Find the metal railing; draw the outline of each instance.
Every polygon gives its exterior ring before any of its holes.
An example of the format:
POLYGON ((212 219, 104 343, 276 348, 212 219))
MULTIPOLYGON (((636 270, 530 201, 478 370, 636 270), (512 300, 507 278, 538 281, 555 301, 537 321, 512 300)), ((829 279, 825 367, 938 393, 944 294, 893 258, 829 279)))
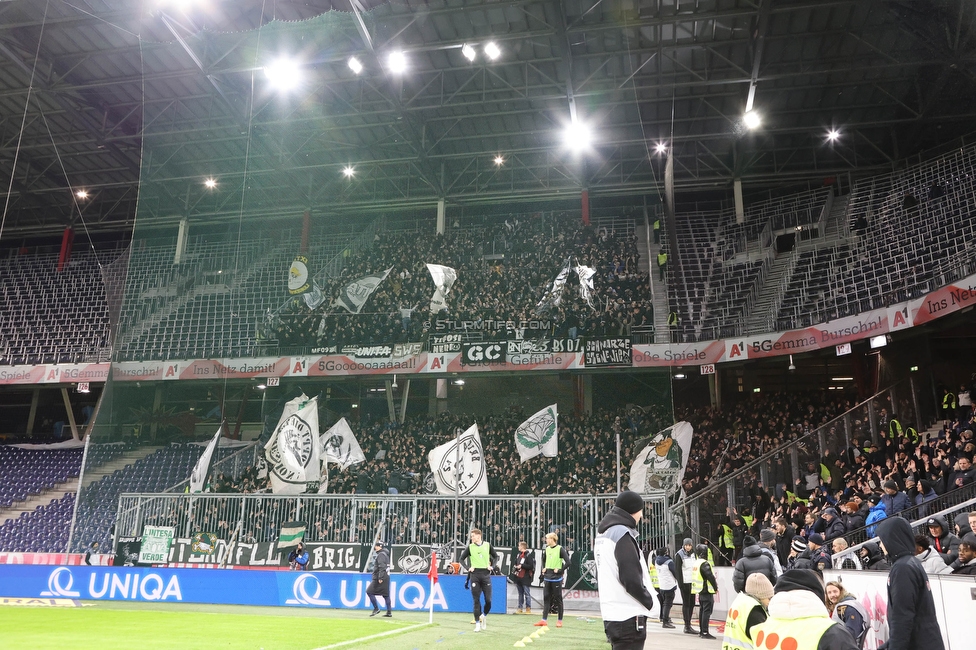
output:
MULTIPOLYGON (((225 494, 122 494, 119 500, 116 522, 116 538, 140 536, 145 525, 172 526, 181 538, 201 531, 216 533, 219 538, 228 539, 236 533, 239 541, 264 542, 276 540, 284 521, 303 521, 307 524, 306 540, 312 542, 365 543, 377 537, 388 543, 412 543, 424 545, 463 544, 471 527, 481 527, 487 540, 500 547, 513 547, 524 540, 533 548, 542 548, 546 533, 558 531, 561 544, 572 550, 591 549, 598 523, 614 504, 615 495, 493 496, 476 498, 429 495, 314 495, 282 496, 266 494, 229 495, 225 494)), ((645 515, 640 526, 641 539, 656 548, 667 544, 676 523, 665 496, 645 495, 645 515)))
MULTIPOLYGON (((263 448, 256 441, 251 444, 238 450, 212 464, 209 476, 213 478, 221 474, 228 478, 238 479, 244 471, 256 465, 259 454, 263 453, 263 448)), ((188 478, 164 490, 165 493, 180 492, 189 485, 189 476, 188 478)))

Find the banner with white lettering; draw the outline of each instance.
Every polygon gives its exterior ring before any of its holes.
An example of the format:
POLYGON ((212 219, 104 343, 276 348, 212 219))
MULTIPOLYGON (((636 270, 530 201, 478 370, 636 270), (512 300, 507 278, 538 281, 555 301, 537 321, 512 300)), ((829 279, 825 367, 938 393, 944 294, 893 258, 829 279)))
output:
POLYGON ((631 338, 587 338, 584 345, 584 365, 589 368, 596 367, 630 367, 632 363, 631 338))

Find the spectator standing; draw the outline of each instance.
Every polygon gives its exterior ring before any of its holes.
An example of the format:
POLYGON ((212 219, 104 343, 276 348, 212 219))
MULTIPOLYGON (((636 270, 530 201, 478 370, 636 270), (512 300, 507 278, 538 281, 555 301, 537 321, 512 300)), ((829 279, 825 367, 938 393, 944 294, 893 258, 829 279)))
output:
POLYGON ((874 542, 868 542, 863 545, 859 551, 862 565, 865 570, 874 571, 886 571, 890 569, 890 565, 884 556, 879 545, 874 542))
POLYGON ((953 563, 951 573, 953 575, 971 575, 976 576, 976 542, 967 540, 960 543, 959 548, 958 559, 953 563))
POLYGON ((926 522, 929 537, 931 544, 935 551, 941 555, 946 564, 950 564, 956 560, 958 556, 958 548, 961 540, 958 537, 951 533, 946 519, 941 516, 935 516, 929 518, 926 522))
POLYGON ((948 573, 952 571, 941 555, 931 548, 931 544, 929 538, 924 535, 915 535, 915 549, 916 557, 928 574, 939 574, 948 573))
POLYGON ((843 585, 838 581, 831 581, 826 584, 827 607, 831 614, 831 619, 844 625, 851 634, 859 650, 863 647, 867 631, 870 627, 870 616, 861 604, 857 602, 855 596, 847 592, 843 585))
POLYGON ((869 512, 865 522, 867 527, 866 532, 869 537, 875 537, 878 523, 887 518, 888 513, 884 504, 877 495, 870 495, 868 499, 869 507, 869 512))
POLYGON ((784 572, 777 551, 777 538, 776 533, 771 529, 765 528, 760 531, 760 548, 762 552, 773 560, 775 572, 777 578, 784 572))
POLYGON ((928 577, 920 562, 915 557, 914 537, 910 524, 902 518, 892 517, 880 523, 877 530, 882 549, 891 561, 887 589, 889 632, 888 650, 945 650, 936 614, 935 606, 928 577))
POLYGON ((766 576, 772 585, 776 583, 776 577, 775 566, 773 560, 761 550, 755 538, 747 536, 744 541, 743 557, 734 565, 733 576, 733 587, 736 592, 744 591, 747 577, 754 573, 760 573, 766 576))
POLYGON ((787 565, 787 570, 798 569, 812 569, 812 564, 811 557, 812 553, 806 540, 803 536, 796 535, 791 542, 791 550, 787 565))
POLYGON ((773 587, 762 573, 753 573, 746 581, 745 590, 737 595, 729 607, 729 611, 725 627, 722 646, 723 650, 752 650, 756 647, 753 642, 753 628, 762 623, 768 618, 767 606, 773 595, 773 587))
POLYGON ((93 555, 97 554, 99 546, 98 542, 92 542, 84 554, 84 562, 86 566, 91 566, 91 559, 93 555))
POLYGON ((813 533, 808 536, 807 541, 810 552, 811 567, 820 574, 825 570, 831 569, 832 565, 829 547, 825 546, 825 541, 819 533, 813 533))
POLYGON ((948 478, 948 489, 951 490, 973 484, 976 480, 976 468, 972 467, 972 462, 970 458, 964 455, 960 455, 951 473, 948 478))
POLYGON ((682 613, 684 625, 684 632, 688 634, 696 634, 691 627, 691 620, 695 605, 691 590, 693 574, 697 559, 693 547, 691 538, 684 538, 682 547, 676 554, 674 560, 679 569, 678 587, 682 596, 682 613))
POLYGON ((781 565, 785 567, 790 556, 790 546, 793 539, 796 536, 795 529, 790 525, 785 517, 779 516, 774 521, 774 526, 776 533, 776 549, 781 565))
POLYGON ((881 501, 884 505, 888 517, 898 515, 911 506, 910 502, 906 494, 898 489, 897 483, 893 480, 887 480, 883 486, 884 494, 881 498, 881 501))
POLYGON ((859 504, 852 500, 840 505, 840 516, 843 521, 846 531, 849 532, 859 529, 865 526, 865 516, 861 511, 859 504))
POLYGON ((649 570, 637 538, 637 525, 642 518, 644 505, 643 498, 634 491, 624 491, 619 494, 612 509, 600 522, 597 529, 598 536, 594 542, 594 554, 600 579, 598 586, 601 611, 607 636, 614 650, 642 650, 646 637, 646 619, 652 615, 656 600, 651 593, 649 570))
POLYGON ((374 546, 375 553, 371 581, 367 588, 366 592, 373 609, 370 616, 376 616, 380 611, 376 598, 381 597, 385 600, 386 612, 385 617, 392 617, 391 606, 389 569, 390 563, 390 555, 381 541, 375 541, 374 546))
POLYGON ((309 555, 303 543, 299 542, 295 549, 294 549, 289 553, 288 560, 290 566, 292 570, 305 571, 309 559, 309 555))
POLYGON ((714 607, 714 596, 718 591, 717 582, 709 562, 705 558, 708 553, 708 546, 701 544, 695 548, 697 557, 692 580, 692 593, 697 595, 699 600, 700 637, 706 639, 716 639, 710 632, 710 617, 714 607))
POLYGON ((519 541, 518 546, 519 551, 512 563, 512 580, 516 587, 518 594, 518 607, 515 614, 531 614, 531 602, 530 587, 535 571, 535 557, 534 552, 529 551, 526 541, 519 541))
POLYGON ((667 546, 657 550, 652 570, 656 576, 658 582, 656 587, 661 611, 660 617, 663 629, 674 629, 675 627, 670 617, 670 613, 676 594, 680 574, 674 562, 671 558, 667 546))
POLYGON ((829 542, 838 537, 843 537, 847 531, 843 521, 840 517, 838 512, 835 508, 829 507, 822 512, 822 516, 826 522, 826 526, 824 535, 824 539, 829 542))
POLYGON ((964 385, 960 385, 960 391, 957 396, 957 417, 961 423, 965 423, 972 415, 972 402, 969 389, 964 385))
POLYGON ((774 595, 769 604, 769 619, 754 628, 755 648, 765 648, 766 639, 782 639, 785 643, 789 638, 797 647, 812 648, 819 650, 859 650, 847 627, 831 620, 825 605, 826 598, 824 585, 819 575, 811 570, 794 569, 785 572, 774 589, 774 595))

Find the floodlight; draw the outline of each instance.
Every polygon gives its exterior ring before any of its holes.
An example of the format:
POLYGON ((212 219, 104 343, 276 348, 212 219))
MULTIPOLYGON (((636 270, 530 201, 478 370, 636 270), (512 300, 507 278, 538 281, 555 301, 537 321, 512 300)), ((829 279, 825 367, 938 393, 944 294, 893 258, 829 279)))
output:
POLYGON ((888 342, 888 338, 887 335, 880 335, 869 338, 869 343, 871 349, 877 349, 886 346, 888 342))
POLYGON ((568 147, 575 151, 580 151, 588 148, 591 142, 591 134, 589 128, 585 125, 576 121, 572 121, 566 128, 564 135, 565 142, 568 147))
POLYGON ((675 379, 685 379, 686 377, 687 376, 683 373, 676 373, 674 376, 675 379))
POLYGON ((497 44, 493 42, 488 42, 484 47, 484 52, 490 60, 495 60, 499 58, 501 52, 497 44))
POLYGON ((391 72, 398 74, 405 72, 407 65, 407 61, 405 55, 402 51, 395 51, 389 55, 388 64, 391 72))
POLYGON ((457 379, 452 382, 455 385, 461 386, 465 385, 465 380, 463 379, 457 379))
POLYGON ((350 57, 348 61, 348 67, 357 75, 361 73, 363 69, 362 63, 355 57, 350 57))
POLYGON ((476 57, 476 52, 473 46, 469 44, 464 44, 461 51, 463 56, 468 60, 473 62, 476 57))
POLYGON ((743 121, 745 125, 748 129, 753 130, 759 127, 761 123, 761 118, 759 114, 754 110, 750 110, 745 113, 743 117, 743 121))
POLYGON ((272 86, 280 90, 289 90, 297 86, 301 78, 300 68, 297 62, 291 59, 285 58, 281 58, 274 61, 270 64, 264 67, 265 74, 272 86))
POLYGON ((213 189, 216 187, 217 183, 215 179, 211 178, 207 178, 204 182, 205 187, 209 189, 213 189))
POLYGON ((835 129, 831 129, 827 134, 827 141, 833 142, 840 138, 840 132, 835 129))
POLYGON ((659 142, 658 144, 657 142, 655 149, 657 154, 662 154, 666 153, 667 149, 667 144, 663 142, 659 142))
POLYGON ((347 178, 351 178, 355 175, 355 171, 354 167, 347 165, 347 166, 343 168, 343 173, 347 178))
POLYGON ((494 159, 494 162, 496 166, 500 166, 504 164, 505 160, 501 155, 497 155, 494 159))
POLYGON ((853 381, 855 377, 832 377, 831 381, 838 382, 844 382, 853 381))
POLYGON ((75 195, 77 198, 82 200, 87 199, 89 195, 87 191, 83 189, 76 191, 75 195))

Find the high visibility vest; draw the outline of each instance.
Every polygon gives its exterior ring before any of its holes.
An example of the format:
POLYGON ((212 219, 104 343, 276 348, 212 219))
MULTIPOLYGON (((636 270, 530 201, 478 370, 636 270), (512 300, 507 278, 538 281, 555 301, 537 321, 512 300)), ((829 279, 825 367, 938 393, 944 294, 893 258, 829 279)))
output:
POLYGON ((654 221, 653 226, 653 230, 657 231, 660 230, 660 219, 658 219, 654 221))
POLYGON ((662 252, 658 254, 657 258, 658 264, 659 266, 663 266, 667 263, 668 255, 662 252))
POLYGON ((677 313, 672 311, 668 316, 668 326, 676 326, 678 323, 678 317, 677 313))
POLYGON ((820 465, 820 477, 825 483, 829 483, 831 479, 831 474, 828 468, 822 463, 820 465))
POLYGON ((725 524, 720 524, 722 531, 722 537, 723 547, 731 550, 734 546, 733 537, 733 533, 732 528, 725 524))
POLYGON ((713 590, 711 583, 706 584, 701 572, 701 566, 707 562, 703 559, 698 559, 695 563, 692 575, 692 586, 691 590, 694 595, 704 591, 711 594, 717 593, 713 590))
POLYGON ((893 417, 889 422, 889 435, 893 438, 902 436, 903 432, 902 426, 898 420, 893 417))
POLYGON ((557 545, 552 547, 548 547, 544 548, 545 562, 544 568, 553 570, 554 571, 560 571, 563 567, 563 560, 561 556, 561 546, 557 545))
POLYGON ((715 566, 714 559, 712 551, 712 550, 709 546, 707 557, 707 561, 709 562, 710 566, 714 567, 715 566))
POLYGON ((470 561, 472 569, 488 569, 490 566, 490 543, 482 543, 480 546, 472 543, 469 546, 470 561))
POLYGON ((755 520, 754 516, 745 515, 741 515, 742 519, 746 526, 747 530, 751 529, 755 520))
POLYGON ((956 410, 956 398, 955 394, 951 393, 946 393, 943 398, 943 404, 942 402, 943 409, 952 410, 956 410))
POLYGON ((658 590, 659 586, 659 580, 656 565, 652 563, 649 566, 649 574, 653 588, 658 590))
POLYGON ((761 648, 770 647, 765 643, 775 638, 779 640, 772 644, 773 649, 787 647, 799 650, 817 650, 820 639, 827 630, 836 623, 825 617, 815 616, 795 619, 783 619, 769 618, 764 623, 754 626, 753 630, 754 648, 761 648))
POLYGON ((917 432, 915 428, 909 426, 905 431, 905 436, 909 438, 910 441, 914 444, 919 441, 919 437, 917 432))
POLYGON ((761 603, 751 596, 743 592, 738 594, 730 606, 724 632, 722 650, 754 650, 754 645, 747 633, 747 622, 753 610, 757 607, 762 607, 761 603))

